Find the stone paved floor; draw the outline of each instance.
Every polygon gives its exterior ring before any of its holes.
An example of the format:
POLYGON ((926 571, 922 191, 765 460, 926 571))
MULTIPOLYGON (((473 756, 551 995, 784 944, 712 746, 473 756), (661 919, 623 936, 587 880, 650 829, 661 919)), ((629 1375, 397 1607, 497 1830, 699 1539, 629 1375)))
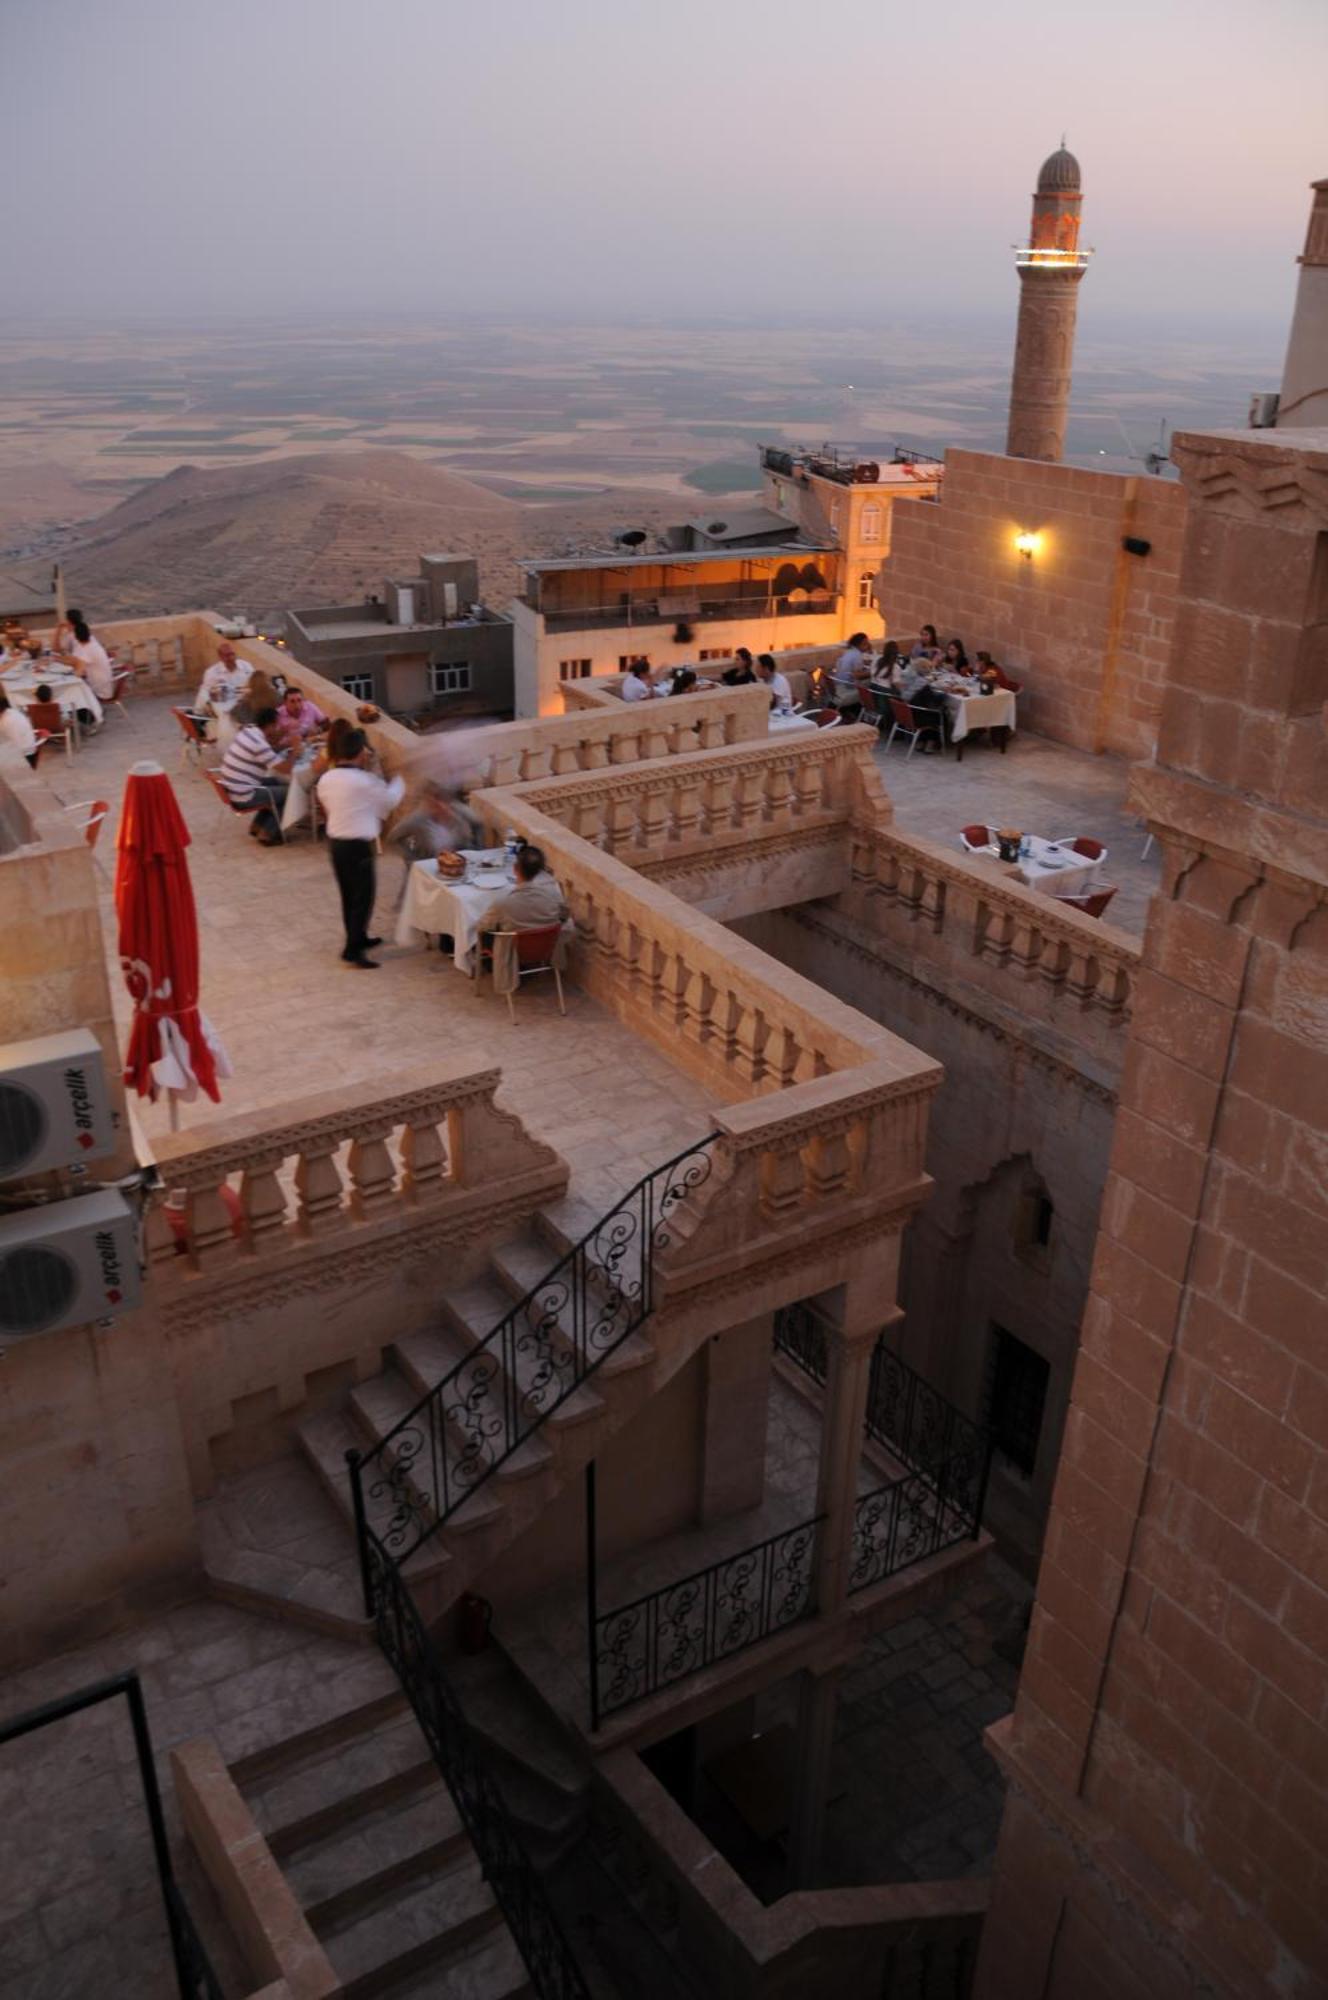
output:
MULTIPOLYGON (((113 715, 73 760, 44 759, 41 775, 62 802, 106 797, 113 807, 99 846, 107 950, 114 955, 114 840, 125 776, 134 759, 155 756, 169 772, 192 836, 190 862, 200 921, 203 1003, 235 1066, 218 1108, 201 1098, 181 1112, 185 1129, 327 1089, 364 1084, 390 1091, 393 1073, 441 1058, 503 1067, 502 1101, 570 1161, 577 1191, 588 1201, 626 1186, 706 1132, 710 1094, 588 996, 567 985, 567 1019, 559 1017, 551 981, 532 981, 517 997, 518 1026, 509 1025, 505 1003, 487 990, 479 999, 448 959, 433 950, 382 948, 382 972, 369 981, 341 964, 338 901, 326 853, 301 832, 284 848, 265 850, 246 837, 245 821, 227 813, 200 772, 178 768, 178 732, 165 697, 131 702, 132 727, 113 715)), ((380 861, 377 930, 390 937, 403 864, 391 853, 380 861)), ((166 1105, 142 1102, 137 1111, 149 1136, 167 1130, 166 1105)), ((110 972, 118 1020, 130 1013, 116 963, 110 972)))
MULTIPOLYGON (((983 1730, 1013 1708, 1030 1586, 992 1552, 981 1567, 953 1584, 942 1602, 874 1635, 841 1683, 820 1884, 824 1887, 952 1878, 989 1873, 1003 1806, 1004 1783, 981 1741, 983 1730)), ((697 1821, 754 1890, 770 1902, 784 1892, 786 1866, 781 1842, 756 1840, 712 1783, 702 1783, 696 1809, 697 1821)), ((757 1705, 756 1726, 760 1732, 796 1726, 796 1687, 788 1680, 767 1691, 757 1705)))
POLYGON ((1109 852, 1101 874, 1119 888, 1107 914, 1109 922, 1142 936, 1148 901, 1160 880, 1160 852, 1155 845, 1146 863, 1141 857, 1146 833, 1136 816, 1124 809, 1131 765, 1122 759, 1080 752, 1023 730, 1011 737, 1006 755, 980 738, 967 747, 962 765, 951 756, 909 756, 901 739, 887 753, 883 739, 875 758, 892 801, 900 830, 958 848, 960 828, 969 823, 1012 825, 1051 840, 1085 834, 1104 842, 1109 852))
MULTIPOLYGON (((176 1993, 126 1705, 121 1699, 0 1746, 0 2000, 168 2000, 176 1993)), ((392 1689, 392 1676, 378 1653, 199 1599, 91 1646, 64 1653, 0 1681, 0 1722, 118 1671, 139 1669, 176 1865, 184 1893, 228 1995, 253 1989, 181 1831, 170 1782, 168 1750, 188 1738, 210 1734, 230 1761, 392 1689)))

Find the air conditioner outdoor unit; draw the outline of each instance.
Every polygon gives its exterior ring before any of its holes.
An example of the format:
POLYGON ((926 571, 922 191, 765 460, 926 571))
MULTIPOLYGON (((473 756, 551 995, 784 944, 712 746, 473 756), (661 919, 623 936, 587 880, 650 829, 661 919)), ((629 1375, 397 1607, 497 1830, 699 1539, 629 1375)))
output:
POLYGON ((112 1189, 0 1217, 0 1348, 9 1340, 47 1333, 128 1312, 141 1302, 141 1284, 134 1216, 121 1195, 112 1189))
POLYGON ((70 1166, 107 1155, 115 1149, 115 1135, 100 1045, 88 1030, 77 1030, 0 1046, 0 1181, 70 1166))

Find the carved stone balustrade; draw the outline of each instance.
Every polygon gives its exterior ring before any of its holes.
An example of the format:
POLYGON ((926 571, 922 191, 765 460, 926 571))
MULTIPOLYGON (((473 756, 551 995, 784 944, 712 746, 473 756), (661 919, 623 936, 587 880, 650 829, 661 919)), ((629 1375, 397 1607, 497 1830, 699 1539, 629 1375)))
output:
POLYGON ((488 785, 501 786, 559 778, 677 757, 766 738, 769 696, 762 687, 745 687, 632 705, 612 697, 570 706, 566 715, 498 725, 474 732, 474 755, 488 785))
POLYGON ((258 1113, 210 1123, 200 1134, 176 1133, 156 1146, 164 1190, 149 1212, 146 1226, 149 1265, 160 1277, 177 1281, 202 1276, 223 1286, 305 1246, 339 1246, 382 1221, 407 1226, 455 1207, 479 1213, 488 1197, 505 1202, 566 1184, 566 1170, 549 1148, 530 1138, 517 1119, 494 1103, 501 1071, 433 1068, 393 1079, 401 1086, 386 1098, 350 1102, 344 1093, 325 1093, 284 1106, 281 1125, 265 1125, 258 1113), (178 1189, 184 1197, 183 1253, 166 1209, 165 1194, 178 1189))

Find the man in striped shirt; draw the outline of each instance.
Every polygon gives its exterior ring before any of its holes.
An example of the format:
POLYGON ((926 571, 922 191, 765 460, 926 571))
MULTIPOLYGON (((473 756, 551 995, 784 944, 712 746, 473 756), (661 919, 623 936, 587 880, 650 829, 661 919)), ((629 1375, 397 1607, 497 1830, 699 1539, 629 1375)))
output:
POLYGON ((280 754, 281 736, 277 709, 270 706, 257 712, 253 721, 237 731, 218 770, 219 779, 236 806, 244 809, 255 808, 249 831, 267 847, 281 842, 280 821, 295 753, 280 754))

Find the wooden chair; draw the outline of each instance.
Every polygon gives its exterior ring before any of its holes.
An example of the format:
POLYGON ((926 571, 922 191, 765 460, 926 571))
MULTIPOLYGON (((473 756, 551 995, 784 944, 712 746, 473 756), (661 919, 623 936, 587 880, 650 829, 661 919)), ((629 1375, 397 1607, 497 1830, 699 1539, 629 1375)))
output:
POLYGON ((981 852, 985 853, 995 843, 990 827, 974 823, 961 829, 961 845, 969 853, 981 852))
POLYGON ((1074 908, 1093 918, 1100 918, 1118 891, 1118 885, 1102 885, 1092 891, 1056 897, 1057 901, 1074 908))
MULTIPOLYGON (((511 938, 514 948, 518 986, 521 980, 543 973, 552 973, 556 987, 560 1014, 566 1016, 566 1009, 560 971, 555 959, 562 931, 561 922, 526 930, 497 931, 491 934, 490 947, 480 946, 481 969, 485 961, 492 962, 491 944, 499 938, 511 938)), ((513 992, 509 990, 505 995, 512 1024, 516 1024, 513 992)))
POLYGON ((205 718, 190 710, 172 705, 171 712, 177 722, 183 738, 181 757, 182 765, 192 762, 196 767, 201 765, 203 753, 208 743, 205 718))
POLYGON ((285 836, 280 824, 281 816, 281 807, 275 795, 267 787, 255 786, 255 795, 262 793, 263 797, 241 804, 234 799, 222 781, 218 771, 210 768, 205 768, 203 773, 220 799, 233 814, 249 819, 260 810, 269 810, 277 824, 275 838, 270 844, 285 844, 285 836))
POLYGON ((928 735, 936 736, 939 749, 945 748, 944 710, 925 708, 916 708, 900 697, 888 696, 888 703, 893 721, 886 743, 887 750, 898 734, 910 738, 907 756, 911 757, 918 742, 928 735))

